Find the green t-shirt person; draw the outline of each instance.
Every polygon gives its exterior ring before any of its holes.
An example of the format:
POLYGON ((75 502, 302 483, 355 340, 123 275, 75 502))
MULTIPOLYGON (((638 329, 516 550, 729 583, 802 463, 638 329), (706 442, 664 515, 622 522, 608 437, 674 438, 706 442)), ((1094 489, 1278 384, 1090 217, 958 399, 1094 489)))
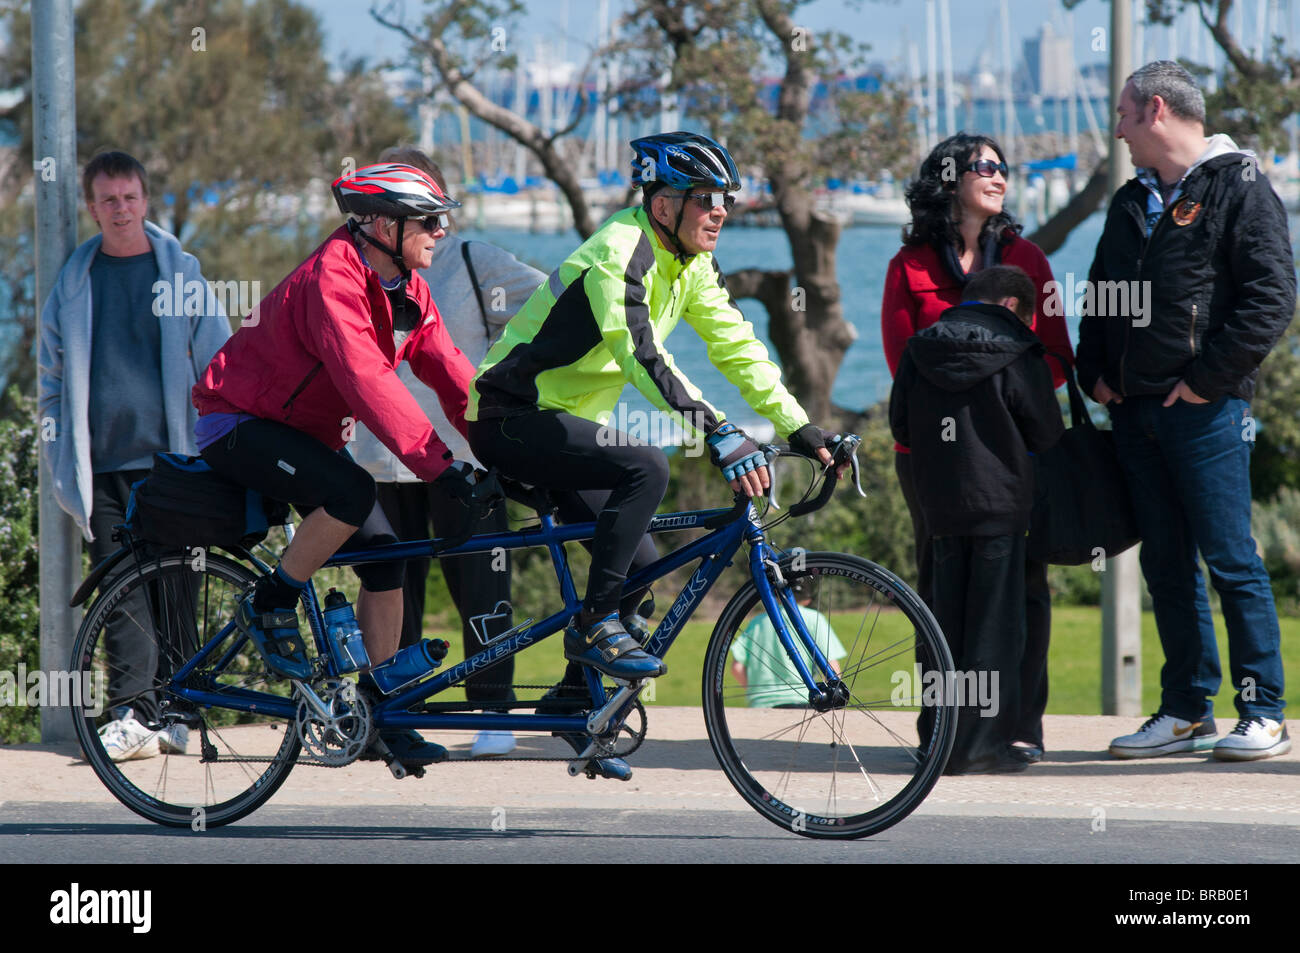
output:
MULTIPOLYGON (((733 674, 748 691, 749 707, 774 707, 793 704, 805 706, 808 702, 808 691, 781 643, 775 629, 765 612, 748 624, 733 643, 731 650, 734 659, 733 674)), ((838 660, 843 659, 846 653, 827 617, 812 608, 799 606, 805 625, 814 642, 838 674, 838 660)), ((807 650, 796 637, 795 644, 809 668, 816 675, 817 670, 807 650)))

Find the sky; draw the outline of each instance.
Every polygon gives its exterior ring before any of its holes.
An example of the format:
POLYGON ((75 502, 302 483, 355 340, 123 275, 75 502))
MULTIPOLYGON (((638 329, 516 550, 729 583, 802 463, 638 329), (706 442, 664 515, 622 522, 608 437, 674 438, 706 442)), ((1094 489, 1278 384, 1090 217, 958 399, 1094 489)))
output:
MULTIPOLYGON (((872 46, 872 57, 905 69, 907 61, 906 41, 917 45, 922 69, 926 69, 926 0, 864 0, 860 3, 828 0, 815 0, 799 10, 795 22, 813 31, 834 28, 872 46)), ((1076 61, 1081 65, 1104 61, 1106 54, 1095 50, 1098 29, 1109 30, 1110 3, 1105 0, 1084 0, 1068 14, 1060 0, 1007 0, 1013 55, 1019 56, 1022 40, 1037 33, 1045 21, 1054 21, 1055 32, 1073 35, 1076 61)), ((304 4, 321 14, 331 54, 362 55, 373 61, 400 55, 402 47, 398 35, 378 25, 367 13, 373 0, 305 0, 304 4)), ((524 0, 528 13, 521 25, 525 50, 531 50, 537 37, 546 37, 556 50, 564 37, 570 44, 569 58, 581 60, 584 45, 595 41, 599 6, 597 0, 524 0)), ((949 0, 955 71, 969 70, 980 50, 987 45, 1000 57, 1001 0, 949 0)), ((1189 12, 1180 17, 1172 48, 1170 30, 1159 26, 1143 30, 1144 61, 1168 57, 1172 49, 1184 56, 1189 53, 1194 14, 1189 12)), ((1259 11, 1268 7, 1271 0, 1240 0, 1243 30, 1248 46, 1254 39, 1259 11)), ((423 7, 421 0, 376 0, 380 3, 413 19, 423 7)), ((1273 0, 1285 34, 1294 16, 1292 0, 1273 0)), ((624 0, 610 0, 615 15, 629 6, 624 0)), ((1205 49, 1203 34, 1198 46, 1205 49)))

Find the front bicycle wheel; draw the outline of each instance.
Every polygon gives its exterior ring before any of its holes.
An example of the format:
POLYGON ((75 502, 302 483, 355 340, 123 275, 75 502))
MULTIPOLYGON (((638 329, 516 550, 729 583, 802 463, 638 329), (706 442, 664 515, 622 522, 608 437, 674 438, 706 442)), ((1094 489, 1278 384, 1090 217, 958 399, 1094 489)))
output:
MULTIPOLYGON (((944 697, 928 708, 921 705, 918 670, 952 670, 952 659, 937 622, 918 596, 895 575, 867 560, 847 554, 802 553, 779 564, 800 605, 804 624, 825 657, 837 667, 842 687, 835 702, 820 711, 809 703, 809 692, 776 635, 753 582, 747 582, 725 608, 711 636, 704 667, 703 704, 708 736, 722 769, 745 801, 770 821, 804 836, 848 839, 872 835, 902 820, 920 804, 939 778, 954 741, 957 711, 944 697)), ((825 679, 801 649, 816 682, 825 679)))
POLYGON ((167 827, 216 827, 241 818, 266 801, 285 780, 301 747, 293 721, 259 712, 194 705, 176 693, 173 676, 210 641, 217 640, 183 685, 213 693, 289 697, 289 683, 268 672, 258 651, 233 625, 236 606, 257 577, 242 564, 205 550, 195 555, 174 554, 150 557, 112 577, 88 611, 73 649, 73 672, 79 683, 89 688, 73 707, 74 724, 85 758, 111 792, 132 811, 167 827))

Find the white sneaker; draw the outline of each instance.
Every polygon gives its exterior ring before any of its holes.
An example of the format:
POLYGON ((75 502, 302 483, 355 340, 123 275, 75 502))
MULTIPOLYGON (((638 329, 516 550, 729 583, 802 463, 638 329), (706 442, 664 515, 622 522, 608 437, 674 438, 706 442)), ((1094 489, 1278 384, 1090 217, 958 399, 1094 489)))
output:
POLYGON ((114 762, 154 757, 160 754, 158 734, 146 728, 135 719, 133 714, 129 713, 125 717, 109 722, 100 729, 99 733, 104 750, 114 762))
POLYGON ((1156 715, 1152 716, 1136 733, 1115 738, 1108 749, 1111 756, 1121 759, 1131 759, 1156 757, 1179 752, 1207 750, 1214 745, 1217 732, 1213 719, 1194 722, 1182 721, 1170 715, 1156 715))
POLYGON ((1237 761, 1256 760, 1284 754, 1290 751, 1291 744, 1285 724, 1278 721, 1262 717, 1241 718, 1232 731, 1219 740, 1214 747, 1213 755, 1216 760, 1237 761))
POLYGON ((187 753, 189 730, 185 724, 175 724, 163 729, 158 734, 159 751, 164 754, 183 755, 187 753))
POLYGON ((470 751, 470 758, 502 756, 510 753, 516 749, 516 742, 512 732, 505 730, 482 730, 476 735, 470 751))

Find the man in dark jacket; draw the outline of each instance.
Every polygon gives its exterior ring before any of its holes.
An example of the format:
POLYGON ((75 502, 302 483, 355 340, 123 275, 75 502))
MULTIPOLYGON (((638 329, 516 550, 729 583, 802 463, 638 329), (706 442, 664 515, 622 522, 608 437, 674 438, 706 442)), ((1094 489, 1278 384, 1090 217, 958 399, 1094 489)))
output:
POLYGON ((1029 328, 1036 298, 1032 281, 1018 267, 998 266, 980 272, 965 286, 966 302, 945 311, 938 322, 909 339, 891 395, 890 420, 895 439, 911 449, 916 494, 931 540, 934 563, 933 609, 952 651, 956 677, 945 687, 962 707, 948 773, 1022 771, 1027 763, 1010 748, 1019 710, 1019 671, 1025 642, 1024 579, 1025 539, 1033 496, 1033 472, 1029 454, 1050 448, 1064 431, 1042 345, 1029 328))
POLYGON ((1165 656, 1160 710, 1134 734, 1114 739, 1109 752, 1117 758, 1140 758, 1210 748, 1219 760, 1251 760, 1285 753, 1291 746, 1285 729, 1280 634, 1268 576, 1251 539, 1249 464, 1254 428, 1249 409, 1259 365, 1292 320, 1297 285, 1286 214, 1251 153, 1240 151, 1226 135, 1204 138, 1204 100, 1187 71, 1171 61, 1150 63, 1130 76, 1119 100, 1117 136, 1127 142, 1138 174, 1113 199, 1089 277, 1090 307, 1081 322, 1077 363, 1080 386, 1108 408, 1143 541, 1141 559, 1165 656), (1222 683, 1216 641, 1198 555, 1205 559, 1224 611, 1239 721, 1218 743, 1211 701, 1222 683))

